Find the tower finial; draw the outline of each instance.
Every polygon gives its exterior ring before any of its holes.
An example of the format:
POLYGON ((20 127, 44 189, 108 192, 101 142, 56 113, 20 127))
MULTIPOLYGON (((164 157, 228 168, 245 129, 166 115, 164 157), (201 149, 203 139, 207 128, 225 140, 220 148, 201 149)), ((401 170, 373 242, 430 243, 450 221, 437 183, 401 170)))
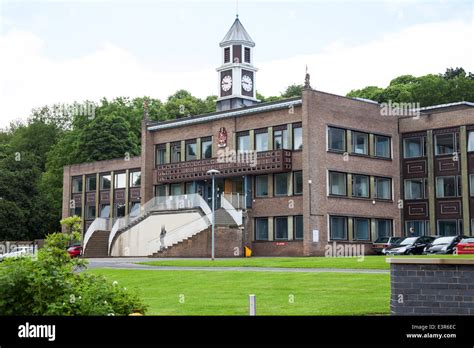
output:
POLYGON ((310 80, 310 74, 308 72, 308 66, 306 65, 305 81, 304 88, 307 89, 311 89, 310 80))

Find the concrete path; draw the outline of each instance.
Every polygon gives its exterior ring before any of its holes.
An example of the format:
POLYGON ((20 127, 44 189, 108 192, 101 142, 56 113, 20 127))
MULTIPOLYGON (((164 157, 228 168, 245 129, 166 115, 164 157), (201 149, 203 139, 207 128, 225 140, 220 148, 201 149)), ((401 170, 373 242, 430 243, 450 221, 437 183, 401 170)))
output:
MULTIPOLYGON (((259 267, 188 267, 166 266, 153 266, 136 264, 136 262, 143 262, 150 261, 150 258, 111 258, 97 259, 88 259, 89 262, 88 269, 100 268, 142 270, 167 271, 244 271, 267 272, 290 272, 299 273, 303 272, 316 273, 326 272, 341 273, 379 274, 389 274, 389 270, 359 269, 322 268, 281 268, 259 267)), ((168 260, 182 260, 180 259, 165 259, 168 260)))

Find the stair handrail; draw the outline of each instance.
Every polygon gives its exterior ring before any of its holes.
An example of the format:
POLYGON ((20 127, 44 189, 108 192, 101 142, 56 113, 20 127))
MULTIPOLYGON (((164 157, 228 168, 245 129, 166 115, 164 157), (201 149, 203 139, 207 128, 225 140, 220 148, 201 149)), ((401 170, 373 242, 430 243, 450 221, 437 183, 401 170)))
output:
POLYGON ((113 241, 118 231, 128 226, 136 220, 147 215, 148 214, 155 211, 180 210, 185 209, 199 208, 203 211, 205 215, 212 214, 210 207, 200 194, 195 193, 191 194, 168 196, 160 196, 154 197, 144 204, 140 209, 140 214, 133 216, 127 215, 118 219, 114 222, 109 237, 108 246, 109 256, 110 254, 113 241))
POLYGON ((86 250, 86 247, 89 240, 94 232, 98 230, 108 230, 108 218, 97 217, 91 224, 84 235, 83 242, 83 250, 86 250))
MULTIPOLYGON (((225 193, 221 195, 221 207, 225 209, 228 214, 230 215, 237 225, 237 226, 241 226, 242 224, 242 210, 240 209, 238 210, 231 202, 235 201, 233 200, 232 199, 234 194, 232 193, 225 193)), ((237 202, 239 202, 239 195, 238 193, 234 196, 237 197, 237 202)))
MULTIPOLYGON (((212 210, 209 214, 203 215, 196 219, 173 229, 169 231, 167 231, 163 239, 166 248, 189 237, 194 235, 203 230, 207 228, 211 225, 212 217, 212 210)), ((147 249, 150 254, 157 251, 161 250, 161 235, 157 237, 152 239, 147 242, 147 249)))

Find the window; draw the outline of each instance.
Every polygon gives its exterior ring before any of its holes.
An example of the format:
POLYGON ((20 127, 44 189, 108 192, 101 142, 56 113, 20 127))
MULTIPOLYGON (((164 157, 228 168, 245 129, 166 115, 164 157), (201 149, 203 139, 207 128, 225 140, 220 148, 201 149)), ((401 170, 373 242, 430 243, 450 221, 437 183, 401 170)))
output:
POLYGON ((410 228, 414 228, 413 236, 422 236, 429 235, 429 230, 428 225, 429 227, 429 221, 423 220, 412 220, 410 221, 406 221, 405 224, 405 235, 407 236, 411 236, 410 229, 410 228))
POLYGON ((303 184, 302 171, 297 171, 293 172, 293 177, 294 181, 293 185, 294 195, 299 195, 303 194, 303 184))
POLYGON ((175 143, 172 143, 170 147, 171 147, 171 162, 173 163, 180 162, 181 160, 181 143, 179 142, 175 143))
POLYGON ((331 195, 335 195, 346 196, 347 194, 347 187, 346 180, 347 182, 347 177, 345 173, 334 172, 330 172, 329 175, 329 194, 331 195))
POLYGON ((246 47, 244 49, 244 62, 246 63, 250 63, 250 48, 246 47))
POLYGON ((409 200, 416 199, 421 199, 425 198, 425 179, 420 178, 422 179, 408 179, 404 181, 404 185, 405 199, 409 200))
POLYGON ((274 182, 275 180, 274 187, 274 195, 277 196, 284 196, 288 194, 288 173, 281 173, 279 174, 275 174, 274 177, 274 182))
POLYGON ((274 148, 275 150, 280 149, 288 149, 288 133, 287 129, 277 129, 273 131, 274 148))
POLYGON ((206 159, 207 159, 212 157, 212 138, 210 137, 206 138, 201 139, 201 158, 206 159))
POLYGON ((170 187, 170 195, 173 196, 181 195, 182 193, 181 188, 181 184, 179 183, 175 184, 171 184, 170 187))
POLYGON ((435 155, 446 155, 451 154, 455 152, 455 136, 454 132, 449 134, 439 134, 435 135, 435 155))
POLYGON ((256 151, 267 151, 268 149, 268 133, 267 129, 263 129, 265 130, 256 130, 255 133, 255 147, 256 151))
POLYGON ((404 154, 404 158, 413 158, 422 157, 424 156, 424 152, 423 137, 414 137, 410 138, 405 138, 403 141, 404 154))
POLYGON ((193 142, 186 143, 186 161, 195 160, 196 158, 197 145, 194 139, 193 142))
POLYGON ((359 132, 352 131, 352 153, 366 155, 368 155, 368 134, 359 132))
POLYGON ((100 217, 103 218, 109 218, 110 216, 110 205, 108 204, 102 204, 100 207, 100 217))
POLYGON ((456 220, 438 220, 437 223, 437 227, 438 229, 437 234, 441 236, 454 236, 459 234, 458 227, 458 221, 456 220))
POLYGON ((256 193, 256 197, 267 197, 268 195, 268 175, 263 175, 259 176, 255 176, 256 193))
POLYGON ((256 218, 255 221, 255 239, 258 240, 268 240, 268 218, 256 218))
POLYGON ((452 197, 456 197, 457 186, 456 181, 456 177, 454 176, 450 176, 448 177, 437 177, 436 180, 436 194, 437 198, 452 197))
POLYGON ((374 141, 375 155, 376 157, 391 158, 391 138, 386 136, 374 135, 374 141))
POLYGON ((288 218, 286 217, 276 217, 274 221, 275 235, 275 240, 288 240, 288 218))
POLYGON ((157 166, 158 165, 165 164, 166 162, 166 145, 164 144, 160 144, 155 147, 156 155, 155 161, 157 166))
POLYGON ((86 178, 86 190, 89 191, 96 191, 97 185, 96 186, 97 182, 95 174, 94 176, 90 176, 86 178))
POLYGON ((119 203, 115 204, 115 218, 124 217, 126 215, 125 204, 124 204, 119 203))
POLYGON ((390 178, 375 177, 374 179, 375 183, 375 198, 378 199, 388 200, 392 199, 392 195, 391 190, 392 186, 390 178))
POLYGON ((101 187, 100 185, 101 190, 107 190, 111 188, 111 175, 101 175, 100 177, 101 187))
POLYGON ((155 188, 155 197, 162 197, 166 196, 166 185, 156 185, 155 188))
POLYGON ((114 175, 115 179, 115 186, 114 184, 115 189, 125 188, 126 184, 126 174, 124 173, 119 173, 114 175))
POLYGON ((329 150, 338 151, 346 151, 346 131, 343 129, 331 127, 328 127, 328 148, 329 150))
POLYGON ((473 152, 474 150, 474 131, 470 131, 468 134, 468 152, 473 152))
POLYGON ((248 132, 237 133, 237 150, 242 151, 249 151, 250 149, 250 137, 248 132))
POLYGON ((87 206, 86 207, 86 219, 95 219, 96 217, 96 210, 95 205, 89 205, 87 206))
POLYGON ((74 207, 76 208, 70 209, 72 210, 71 215, 73 216, 77 216, 82 217, 82 207, 78 206, 74 207))
POLYGON ((330 236, 331 240, 347 240, 347 218, 345 217, 331 216, 330 219, 330 236))
POLYGON ((294 230, 294 239, 297 240, 302 240, 303 238, 303 216, 301 215, 297 215, 299 216, 294 216, 293 226, 294 230))
POLYGON ((386 219, 375 219, 375 235, 376 239, 385 237, 389 237, 392 236, 392 220, 386 219))
POLYGON ((230 61, 230 47, 226 47, 225 49, 224 47, 224 63, 229 63, 230 61))
POLYGON ((76 178, 72 178, 72 193, 81 193, 82 191, 82 177, 74 177, 76 178))
POLYGON ((366 218, 354 218, 353 220, 354 236, 354 240, 370 240, 370 220, 366 218))
POLYGON ((474 196, 474 174, 470 174, 469 176, 470 180, 470 196, 474 196))
POLYGON ((369 176, 363 175, 354 175, 356 174, 352 175, 352 196, 355 197, 369 197, 369 176))
POLYGON ((302 129, 301 125, 297 125, 299 126, 294 125, 293 128, 293 150, 300 150, 303 148, 302 129))
POLYGON ((133 172, 130 172, 130 181, 129 186, 132 187, 139 187, 141 184, 141 171, 137 171, 133 172))

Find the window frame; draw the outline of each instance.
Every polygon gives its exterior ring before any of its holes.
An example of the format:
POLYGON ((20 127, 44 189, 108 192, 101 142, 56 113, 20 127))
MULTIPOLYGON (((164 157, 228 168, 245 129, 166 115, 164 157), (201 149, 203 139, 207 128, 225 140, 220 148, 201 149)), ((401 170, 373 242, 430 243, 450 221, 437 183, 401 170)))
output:
POLYGON ((287 150, 289 149, 288 138, 288 127, 284 128, 286 129, 274 129, 273 132, 273 149, 276 150, 287 150), (281 147, 277 147, 276 145, 277 141, 277 138, 281 138, 281 147), (277 133, 281 132, 281 134, 277 135, 277 133))
POLYGON ((117 189, 125 189, 127 184, 126 175, 126 173, 124 172, 114 172, 114 190, 117 189), (119 182, 119 178, 123 178, 123 186, 118 186, 119 182))
POLYGON ((266 217, 257 217, 256 219, 255 217, 254 228, 255 228, 254 233, 254 240, 257 241, 268 241, 270 240, 269 231, 270 233, 269 229, 268 218, 266 217), (258 238, 258 230, 257 225, 258 227, 258 221, 265 221, 266 219, 266 239, 264 239, 258 238))
POLYGON ((404 179, 403 184, 403 191, 405 200, 420 200, 425 199, 427 198, 426 185, 426 178, 414 178, 410 179, 404 179), (406 192, 407 194, 407 187, 406 183, 409 181, 419 181, 417 180, 421 180, 421 185, 422 189, 421 196, 420 198, 408 198, 406 192))
MULTIPOLYGON (((444 198, 454 198, 459 197, 461 192, 459 192, 459 176, 455 175, 449 175, 447 176, 439 176, 435 177, 435 182, 436 196, 437 200, 439 198, 443 199, 444 198), (450 196, 445 196, 447 195, 440 196, 438 190, 438 180, 441 179, 445 179, 448 178, 454 178, 454 195, 450 196)), ((443 187, 443 194, 444 192, 445 191, 443 187)), ((444 187, 444 182, 443 185, 444 187)))
POLYGON ((265 175, 256 175, 255 178, 255 197, 258 198, 264 198, 269 197, 268 182, 268 174, 263 174, 265 175), (259 190, 258 178, 262 178, 260 177, 266 177, 266 195, 260 195, 258 194, 259 190))
POLYGON ((388 177, 386 177, 374 176, 374 195, 375 199, 385 201, 389 201, 393 200, 393 196, 392 191, 393 191, 392 186, 392 178, 388 177), (388 180, 389 182, 389 198, 382 198, 378 197, 378 181, 381 180, 388 180))
POLYGON ((294 216, 293 217, 293 239, 296 240, 304 240, 304 222, 303 215, 296 215, 294 216), (301 237, 297 237, 296 231, 297 219, 301 219, 301 237))
POLYGON ((392 150, 391 137, 389 136, 377 134, 373 134, 373 139, 374 145, 373 143, 374 153, 374 157, 376 158, 387 159, 391 159, 392 157, 392 150), (383 156, 377 155, 377 138, 386 138, 388 141, 388 156, 383 156))
POLYGON ((343 241, 347 241, 348 239, 348 217, 346 216, 334 215, 330 215, 329 218, 329 235, 330 241, 339 241, 337 240, 343 241), (344 221, 344 226, 345 238, 334 238, 333 235, 333 219, 343 219, 344 221))
POLYGON ((371 239, 371 222, 370 218, 358 217, 354 217, 352 218, 353 224, 352 223, 353 229, 353 240, 356 241, 370 241, 371 239), (367 229, 368 227, 367 234, 367 239, 357 238, 356 235, 356 227, 357 221, 361 221, 359 220, 365 220, 367 223, 367 229))
POLYGON ((425 144, 426 142, 426 136, 418 135, 420 136, 416 136, 404 137, 402 141, 403 151, 403 159, 409 159, 422 158, 426 156, 425 144), (420 155, 418 156, 407 156, 406 149, 406 141, 408 141, 417 138, 420 140, 420 155))
POLYGON ((454 133, 446 133, 434 134, 434 156, 450 156, 457 152, 457 139, 458 137, 456 132, 452 132, 454 133), (443 136, 449 136, 449 134, 452 138, 453 143, 452 146, 453 150, 449 153, 438 153, 438 137, 443 136))
POLYGON ((274 234, 274 240, 277 241, 288 241, 289 239, 289 230, 288 217, 286 216, 275 216, 273 220, 274 234), (278 226, 277 222, 278 220, 285 221, 286 225, 286 238, 279 238, 278 235, 278 226))
POLYGON ((303 172, 302 170, 300 171, 294 171, 293 174, 293 195, 298 196, 303 194, 303 172), (301 191, 297 192, 296 187, 297 189, 297 175, 301 175, 301 191))
POLYGON ((295 151, 302 151, 303 147, 303 134, 302 125, 293 125, 292 132, 292 150, 295 151), (299 147, 297 149, 296 147, 295 138, 296 140, 295 131, 298 130, 301 132, 300 138, 301 136, 301 143, 299 147))
POLYGON ((371 197, 370 176, 365 174, 352 174, 351 177, 352 175, 351 181, 352 179, 352 188, 351 197, 360 199, 361 198, 366 198, 366 199, 371 197), (367 195, 365 196, 356 195, 354 194, 356 186, 355 183, 356 177, 363 177, 367 179, 367 195))
POLYGON ((351 131, 351 154, 358 156, 369 156, 370 154, 369 133, 364 132, 360 131, 351 131), (359 153, 355 151, 356 149, 356 138, 359 134, 360 135, 364 136, 366 148, 364 153, 359 153))
POLYGON ((327 151, 329 151, 343 153, 347 151, 347 130, 343 128, 332 126, 327 126, 327 151), (330 147, 332 138, 331 135, 331 130, 335 130, 342 131, 343 133, 343 149, 338 149, 330 147))
POLYGON ((283 172, 285 173, 274 173, 273 176, 274 185, 273 186, 274 190, 273 195, 276 197, 281 197, 288 196, 289 194, 288 185, 289 181, 289 177, 288 172, 283 172), (277 177, 283 176, 284 174, 286 177, 286 191, 284 194, 278 193, 277 192, 277 177))
POLYGON ((329 171, 329 176, 328 180, 329 188, 328 190, 329 196, 344 197, 348 197, 348 177, 347 173, 336 171, 329 171), (332 174, 344 175, 344 194, 333 193, 332 190, 333 185, 332 184, 332 174))

